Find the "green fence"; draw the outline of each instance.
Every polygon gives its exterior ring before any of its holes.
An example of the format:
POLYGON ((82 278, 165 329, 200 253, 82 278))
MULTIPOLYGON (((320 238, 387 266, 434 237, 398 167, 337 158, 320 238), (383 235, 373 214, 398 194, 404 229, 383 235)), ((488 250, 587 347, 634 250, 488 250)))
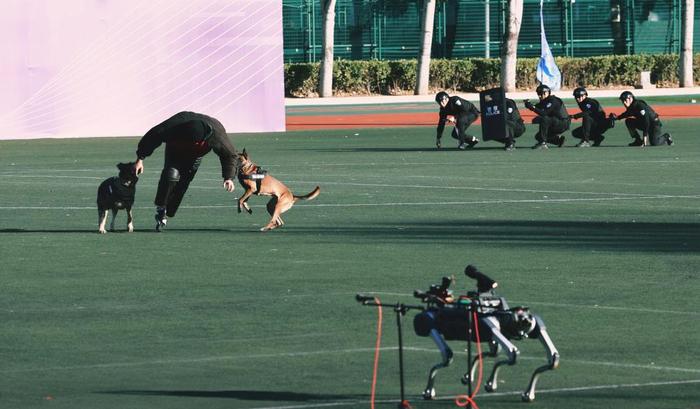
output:
MULTIPOLYGON (((576 0, 572 1, 545 1, 543 9, 547 39, 555 56, 572 56, 576 57, 614 54, 679 53, 681 45, 682 0, 576 0)), ((336 58, 349 59, 386 59, 417 58, 420 43, 423 0, 337 0, 334 50, 336 58)), ((432 56, 438 58, 483 57, 498 57, 504 29, 504 18, 508 0, 438 0, 436 9, 432 56)), ((322 54, 322 13, 320 0, 283 0, 284 50, 284 62, 317 62, 322 54)), ((540 55, 540 33, 539 0, 525 0, 519 44, 519 57, 531 57, 540 55)), ((696 35, 694 41, 695 50, 700 50, 700 38, 696 35)), ((700 14, 697 10, 695 25, 700 27, 700 14)))

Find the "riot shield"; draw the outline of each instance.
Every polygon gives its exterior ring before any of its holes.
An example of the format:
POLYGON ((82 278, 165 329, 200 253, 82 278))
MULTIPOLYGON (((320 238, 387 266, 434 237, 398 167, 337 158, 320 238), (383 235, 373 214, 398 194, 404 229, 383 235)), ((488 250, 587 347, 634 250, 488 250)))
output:
POLYGON ((480 92, 480 105, 482 129, 482 135, 484 140, 497 140, 501 141, 506 139, 506 104, 505 93, 503 89, 499 87, 480 92))

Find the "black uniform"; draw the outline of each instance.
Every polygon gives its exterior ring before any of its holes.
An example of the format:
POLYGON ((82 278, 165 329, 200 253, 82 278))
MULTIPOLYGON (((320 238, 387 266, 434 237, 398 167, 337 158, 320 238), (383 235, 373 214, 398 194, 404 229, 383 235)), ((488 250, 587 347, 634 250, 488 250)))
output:
MULTIPOLYGON (((480 113, 476 106, 470 102, 457 96, 451 96, 446 106, 440 108, 439 115, 439 120, 437 128, 437 140, 441 140, 448 114, 454 116, 456 123, 455 128, 451 136, 458 140, 460 145, 465 144, 467 139, 466 130, 478 117, 480 113)), ((471 139, 474 140, 473 136, 471 139)))
POLYGON ((672 141, 667 133, 661 134, 662 124, 657 114, 645 101, 635 98, 625 112, 619 115, 616 119, 626 119, 625 123, 630 134, 630 136, 636 140, 629 145, 636 146, 642 146, 642 140, 636 130, 641 130, 644 136, 649 136, 650 145, 656 146, 666 144, 671 145, 672 141))
POLYGON ((511 99, 506 99, 506 134, 507 138, 506 142, 506 146, 513 146, 514 143, 514 139, 520 137, 525 131, 525 127, 524 122, 519 112, 516 102, 511 99))
POLYGON ((151 129, 143 136, 138 145, 137 152, 137 158, 143 159, 151 155, 156 148, 165 143, 165 153, 164 168, 161 175, 154 205, 165 208, 168 216, 174 216, 190 183, 194 177, 201 162, 202 157, 212 150, 219 156, 221 165, 223 180, 232 179, 238 174, 238 161, 235 155, 236 151, 230 141, 222 124, 216 119, 203 114, 191 112, 180 112, 151 129))
POLYGON ((577 102, 581 112, 573 115, 574 119, 582 118, 582 126, 572 131, 572 135, 576 138, 581 139, 583 143, 593 141, 595 146, 599 146, 604 138, 603 133, 610 129, 612 125, 611 121, 607 117, 602 107, 597 100, 587 97, 582 102, 577 102))
POLYGON ((563 101, 559 98, 550 94, 548 97, 543 99, 533 106, 530 102, 526 107, 536 113, 537 117, 533 119, 533 124, 539 124, 539 130, 535 136, 536 140, 541 144, 551 143, 560 145, 564 142, 561 134, 569 129, 571 120, 569 116, 563 101))

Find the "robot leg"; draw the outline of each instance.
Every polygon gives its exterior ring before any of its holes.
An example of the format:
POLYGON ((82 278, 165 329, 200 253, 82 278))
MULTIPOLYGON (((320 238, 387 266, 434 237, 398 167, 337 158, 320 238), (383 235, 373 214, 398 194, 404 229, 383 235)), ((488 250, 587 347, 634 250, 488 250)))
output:
POLYGON ((537 368, 534 372, 526 389, 521 396, 523 401, 530 402, 535 399, 535 391, 537 380, 542 373, 549 370, 557 369, 559 365, 560 356, 557 350, 547 332, 546 327, 543 321, 539 316, 535 315, 536 323, 535 331, 538 331, 538 338, 546 350, 548 362, 547 364, 537 368))
POLYGON ((475 379, 475 374, 478 362, 486 357, 496 357, 498 353, 499 347, 495 341, 492 340, 488 342, 489 350, 487 351, 482 351, 482 353, 476 356, 471 363, 469 371, 464 374, 461 380, 462 384, 467 385, 470 381, 475 379))
POLYGON ((495 317, 487 317, 482 319, 482 322, 488 326, 492 333, 492 339, 504 350, 507 355, 507 359, 502 360, 495 363, 491 374, 484 387, 487 392, 494 392, 497 388, 497 379, 498 371, 502 365, 506 364, 511 365, 515 365, 519 352, 518 348, 507 339, 500 330, 500 325, 498 321, 495 317))
POLYGON ((430 330, 430 336, 437 346, 441 353, 442 361, 431 368, 429 374, 428 383, 422 397, 426 400, 432 400, 436 395, 434 385, 436 374, 439 369, 449 366, 453 359, 453 351, 450 349, 441 333, 435 329, 430 330))

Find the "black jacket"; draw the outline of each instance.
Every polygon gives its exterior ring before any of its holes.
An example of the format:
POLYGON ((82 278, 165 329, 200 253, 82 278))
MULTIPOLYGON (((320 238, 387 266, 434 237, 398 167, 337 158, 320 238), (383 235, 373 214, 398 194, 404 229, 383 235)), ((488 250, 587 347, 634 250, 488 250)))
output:
POLYGON ((642 121, 642 131, 646 134, 648 134, 652 127, 658 124, 660 125, 660 121, 658 115, 645 101, 638 99, 634 99, 631 105, 627 107, 626 111, 619 115, 616 119, 624 119, 629 117, 633 117, 642 121))
POLYGON ((439 121, 437 127, 437 139, 441 138, 448 115, 454 116, 458 126, 462 120, 462 118, 468 115, 478 116, 480 112, 472 103, 458 96, 451 96, 448 103, 444 108, 440 106, 439 117, 439 121))
POLYGON ((530 109, 535 112, 539 116, 546 116, 553 117, 564 120, 569 118, 569 116, 563 101, 559 98, 553 95, 549 95, 548 97, 540 101, 531 108, 530 109))
POLYGON ((515 101, 511 99, 506 99, 506 120, 514 122, 524 123, 524 122, 519 112, 519 110, 515 101))
POLYGON ((237 173, 237 161, 235 156, 236 152, 234 147, 231 143, 222 124, 216 119, 203 114, 185 111, 177 114, 157 125, 147 132, 140 140, 136 153, 138 158, 143 159, 151 155, 155 149, 164 143, 171 145, 178 154, 196 158, 203 156, 212 150, 219 156, 222 170, 222 178, 227 179, 233 179, 237 173))
POLYGON ((573 114, 573 118, 579 118, 583 117, 584 113, 588 113, 596 122, 603 121, 606 119, 606 114, 602 107, 597 100, 588 97, 581 102, 576 101, 581 111, 581 112, 574 115, 573 114))

